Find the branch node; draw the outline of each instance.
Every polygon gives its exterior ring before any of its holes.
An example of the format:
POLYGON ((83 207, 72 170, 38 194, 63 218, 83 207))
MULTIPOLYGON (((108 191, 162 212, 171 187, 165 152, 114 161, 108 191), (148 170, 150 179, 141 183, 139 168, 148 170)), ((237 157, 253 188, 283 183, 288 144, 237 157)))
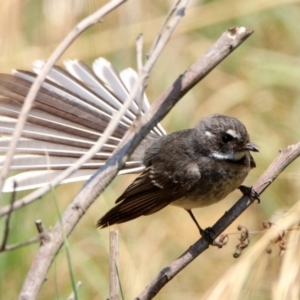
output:
POLYGON ((45 228, 41 220, 36 220, 35 222, 37 229, 39 233, 40 239, 40 246, 46 245, 44 244, 50 242, 51 238, 49 233, 48 232, 45 228))

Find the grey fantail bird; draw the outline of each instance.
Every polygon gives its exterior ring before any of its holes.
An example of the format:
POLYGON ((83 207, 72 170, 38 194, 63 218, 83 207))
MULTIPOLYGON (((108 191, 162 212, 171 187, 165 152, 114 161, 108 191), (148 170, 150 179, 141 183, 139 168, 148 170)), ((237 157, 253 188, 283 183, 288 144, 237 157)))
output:
MULTIPOLYGON (((169 204, 184 208, 191 216, 203 236, 204 232, 193 215, 191 209, 210 205, 223 199, 231 192, 240 187, 251 169, 255 167, 255 162, 249 151, 259 152, 257 148, 250 140, 246 128, 238 119, 218 114, 215 114, 202 119, 195 128, 176 132, 156 139, 145 152, 143 162, 146 168, 144 172, 139 176, 132 183, 116 201, 117 205, 113 208, 98 221, 97 225, 102 227, 131 220, 143 215, 149 215, 160 210, 169 204)), ((241 190, 251 192, 249 187, 241 190)))
MULTIPOLYGON (((192 214, 191 209, 209 205, 219 201, 240 186, 255 163, 249 151, 258 151, 257 147, 250 142, 248 134, 243 124, 235 118, 215 114, 201 120, 195 128, 176 132, 167 135, 161 125, 157 124, 129 158, 120 174, 131 173, 141 173, 117 200, 117 205, 99 220, 97 225, 102 227, 131 220, 140 216, 151 214, 170 204, 185 208, 196 223, 200 231, 203 232, 192 214)), ((59 67, 53 67, 38 93, 24 128, 11 165, 11 170, 21 172, 6 179, 3 192, 36 188, 46 184, 66 168, 70 166, 91 147, 101 135, 114 115, 122 106, 137 79, 137 75, 131 68, 118 73, 107 60, 100 58, 93 63, 93 71, 80 61, 65 61, 66 70, 59 67)), ((12 75, 0 74, 0 153, 0 166, 3 164, 22 105, 32 83, 45 63, 38 61, 34 65, 34 72, 15 70, 12 75)), ((134 101, 119 123, 118 127, 99 153, 62 183, 86 180, 106 162, 138 114, 142 115, 150 107, 145 94, 141 107, 138 99, 134 101)), ((243 192, 252 190, 243 187, 243 192)))

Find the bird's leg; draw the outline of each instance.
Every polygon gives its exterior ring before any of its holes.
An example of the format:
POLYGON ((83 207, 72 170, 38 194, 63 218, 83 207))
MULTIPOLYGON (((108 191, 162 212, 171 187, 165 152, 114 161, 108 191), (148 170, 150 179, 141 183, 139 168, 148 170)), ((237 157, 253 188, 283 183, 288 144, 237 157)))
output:
POLYGON ((258 193, 251 187, 247 187, 247 186, 242 185, 237 188, 243 193, 241 194, 249 196, 251 200, 257 200, 259 204, 260 202, 260 197, 258 193))
POLYGON ((199 231, 201 236, 209 242, 209 244, 214 245, 214 239, 212 238, 212 234, 214 233, 211 227, 204 229, 201 228, 195 217, 190 209, 186 209, 186 210, 189 214, 196 225, 199 231))

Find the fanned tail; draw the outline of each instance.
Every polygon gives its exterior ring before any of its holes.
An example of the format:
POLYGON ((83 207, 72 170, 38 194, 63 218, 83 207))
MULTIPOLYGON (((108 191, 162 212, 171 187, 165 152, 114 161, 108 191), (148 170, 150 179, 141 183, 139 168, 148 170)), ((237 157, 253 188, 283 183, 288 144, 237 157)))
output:
MULTIPOLYGON (((24 128, 16 150, 16 154, 11 165, 11 170, 23 172, 8 178, 5 182, 3 192, 13 191, 15 182, 18 190, 22 190, 40 187, 50 181, 63 170, 70 166, 90 148, 94 145, 116 113, 122 106, 137 79, 137 73, 131 69, 126 69, 119 74, 105 58, 100 58, 93 63, 93 71, 80 61, 76 60, 69 60, 65 62, 66 70, 56 66, 52 69, 37 96, 24 128)), ((0 74, 0 153, 4 155, 0 156, 0 166, 3 165, 10 141, 25 98, 32 83, 45 63, 37 60, 34 64, 34 73, 26 71, 15 70, 12 75, 0 74)), ((139 107, 136 99, 132 104, 119 123, 118 127, 102 150, 70 177, 66 179, 63 183, 86 180, 102 165, 103 165, 114 150, 139 112, 139 107)), ((144 168, 141 162, 142 152, 140 147, 131 157, 119 174, 142 172, 144 168)), ((166 135, 164 130, 159 123, 145 139, 143 143, 147 143, 159 136, 166 135)), ((150 106, 146 96, 144 95, 141 110, 142 115, 150 106)))

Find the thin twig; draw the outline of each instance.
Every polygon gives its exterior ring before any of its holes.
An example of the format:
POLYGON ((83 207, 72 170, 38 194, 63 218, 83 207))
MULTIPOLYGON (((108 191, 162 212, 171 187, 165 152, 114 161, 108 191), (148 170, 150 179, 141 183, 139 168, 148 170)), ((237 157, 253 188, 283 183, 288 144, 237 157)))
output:
POLYGON ((167 15, 164 20, 159 29, 155 39, 153 43, 152 44, 151 48, 147 55, 147 58, 151 57, 151 56, 161 37, 168 23, 172 16, 176 11, 177 8, 181 1, 182 0, 176 0, 171 7, 168 12, 167 15))
POLYGON ((4 252, 2 251, 6 250, 6 245, 7 243, 10 230, 10 219, 13 211, 13 205, 16 199, 16 184, 14 181, 14 188, 13 192, 11 196, 11 202, 9 206, 10 206, 6 219, 5 224, 4 233, 2 243, 0 248, 0 252, 4 252))
POLYGON ((119 300, 120 296, 119 271, 118 273, 119 267, 119 232, 116 230, 111 230, 110 233, 110 249, 109 254, 110 252, 109 275, 110 287, 109 296, 109 300, 119 300))
MULTIPOLYGON (((12 159, 15 153, 15 151, 28 115, 31 109, 34 100, 43 82, 51 69, 55 63, 61 56, 64 52, 78 36, 78 35, 91 26, 98 22, 107 14, 126 1, 127 0, 112 0, 107 4, 97 11, 81 21, 66 37, 61 43, 55 50, 49 58, 42 69, 40 74, 36 78, 27 95, 21 110, 18 121, 15 128, 13 136, 10 143, 9 150, 6 154, 6 156, 0 175, 0 190, 1 192, 5 180, 8 174, 12 159)), ((1 200, 2 193, 0 193, 0 204, 1 200)))
POLYGON ((137 68, 138 74, 142 73, 143 63, 143 34, 141 34, 137 37, 136 42, 136 50, 137 64, 137 68))
POLYGON ((3 242, 0 251, 1 252, 11 251, 40 241, 40 245, 43 245, 44 242, 48 240, 49 240, 49 236, 42 223, 41 220, 37 220, 35 223, 39 233, 39 235, 31 238, 26 241, 19 243, 11 245, 6 245, 6 243, 3 247, 3 242))
POLYGON ((23 242, 17 243, 18 244, 7 245, 4 247, 6 248, 1 251, 1 252, 5 252, 14 250, 31 244, 41 241, 41 236, 37 236, 33 237, 23 242))
MULTIPOLYGON (((209 247, 208 241, 202 238, 201 238, 176 260, 162 270, 155 279, 150 282, 140 295, 135 298, 137 300, 148 300, 153 298, 164 286, 197 257, 209 247)), ((278 176, 290 163, 300 156, 300 142, 297 144, 289 147, 285 150, 280 152, 279 156, 277 157, 269 167, 254 184, 253 189, 260 195, 278 176)), ((216 238, 246 210, 246 209, 255 201, 248 196, 242 196, 212 227, 212 231, 215 235, 211 238, 216 238)))
MULTIPOLYGON (((137 66, 138 74, 142 74, 143 70, 143 36, 141 33, 136 40, 136 50, 137 62, 137 66)), ((143 99, 146 85, 146 81, 145 84, 142 85, 140 89, 140 91, 137 97, 138 99, 138 104, 139 112, 137 115, 137 117, 141 115, 142 107, 143 103, 143 99)))

